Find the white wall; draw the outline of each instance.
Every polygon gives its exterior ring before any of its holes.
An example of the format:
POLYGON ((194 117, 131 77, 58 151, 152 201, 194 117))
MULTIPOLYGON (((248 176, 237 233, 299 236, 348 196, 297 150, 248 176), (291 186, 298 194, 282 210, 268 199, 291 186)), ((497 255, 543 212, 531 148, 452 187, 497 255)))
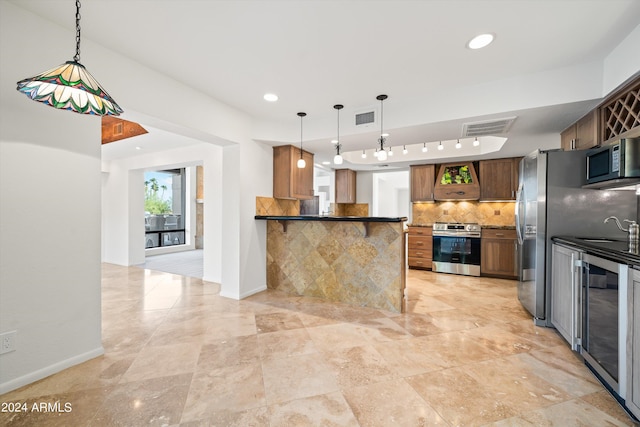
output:
POLYGON ((0 355, 0 394, 104 353, 101 345, 100 246, 100 137, 101 127, 99 118, 60 111, 30 100, 15 90, 15 82, 63 62, 66 56, 58 55, 56 42, 59 34, 54 27, 47 34, 48 48, 33 56, 33 44, 20 35, 40 31, 39 23, 5 2, 0 2, 0 75, 2 79, 0 90, 0 273, 0 332, 17 330, 16 351, 0 355))
POLYGON ((640 24, 605 58, 604 65, 603 90, 602 96, 606 95, 640 70, 640 24))

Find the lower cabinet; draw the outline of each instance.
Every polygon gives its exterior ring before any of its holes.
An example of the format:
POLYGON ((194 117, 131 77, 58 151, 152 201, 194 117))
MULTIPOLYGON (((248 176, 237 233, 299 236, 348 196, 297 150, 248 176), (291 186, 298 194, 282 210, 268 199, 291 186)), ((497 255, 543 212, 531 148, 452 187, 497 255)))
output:
POLYGON ((580 321, 581 317, 580 312, 581 275, 578 270, 577 261, 581 259, 581 252, 553 243, 552 248, 551 281, 551 311, 550 315, 552 324, 571 346, 572 350, 578 351, 580 321))
POLYGON ((640 265, 629 271, 630 276, 629 280, 628 297, 628 326, 627 343, 626 347, 627 351, 627 387, 626 406, 636 417, 640 419, 640 269, 640 265))
POLYGON ((504 230, 498 229, 482 229, 481 244, 481 274, 484 276, 489 276, 513 279, 517 277, 517 266, 516 262, 517 256, 517 240, 516 231, 511 229, 504 230))
POLYGON ((433 246, 432 239, 432 227, 408 227, 408 264, 410 268, 428 269, 432 269, 432 250, 433 246))

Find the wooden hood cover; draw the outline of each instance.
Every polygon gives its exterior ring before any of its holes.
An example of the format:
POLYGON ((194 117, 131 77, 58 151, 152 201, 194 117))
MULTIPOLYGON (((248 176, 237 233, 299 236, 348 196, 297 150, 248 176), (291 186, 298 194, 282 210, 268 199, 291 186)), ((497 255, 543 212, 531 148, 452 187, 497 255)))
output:
POLYGON ((478 179, 473 163, 469 162, 463 162, 443 164, 440 167, 434 188, 434 199, 443 201, 454 200, 479 200, 480 190, 478 179))

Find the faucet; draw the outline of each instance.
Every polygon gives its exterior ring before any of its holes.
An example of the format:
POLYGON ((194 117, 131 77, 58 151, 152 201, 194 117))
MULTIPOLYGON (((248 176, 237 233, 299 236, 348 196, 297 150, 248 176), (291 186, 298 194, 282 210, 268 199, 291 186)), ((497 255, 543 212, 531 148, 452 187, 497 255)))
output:
POLYGON ((640 228, 636 221, 625 219, 622 221, 631 223, 627 229, 623 228, 618 218, 614 216, 610 216, 605 219, 604 223, 608 222, 613 219, 620 230, 629 233, 629 243, 630 247, 634 246, 637 248, 639 241, 640 228))

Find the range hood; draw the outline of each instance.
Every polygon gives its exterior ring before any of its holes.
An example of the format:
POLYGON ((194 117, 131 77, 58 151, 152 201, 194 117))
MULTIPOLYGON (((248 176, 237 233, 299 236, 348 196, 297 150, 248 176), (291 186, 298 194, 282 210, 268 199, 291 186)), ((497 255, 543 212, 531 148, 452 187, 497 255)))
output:
POLYGON ((480 194, 480 187, 473 162, 464 162, 442 164, 438 173, 434 188, 434 199, 439 201, 479 200, 480 194))

